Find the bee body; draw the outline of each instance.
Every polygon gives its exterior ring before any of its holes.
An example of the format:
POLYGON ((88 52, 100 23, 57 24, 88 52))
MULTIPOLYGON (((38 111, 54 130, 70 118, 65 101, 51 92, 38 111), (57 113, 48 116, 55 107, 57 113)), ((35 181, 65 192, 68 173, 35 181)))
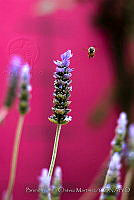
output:
POLYGON ((95 49, 94 47, 89 47, 88 50, 88 56, 89 58, 93 58, 95 55, 96 50, 95 49))

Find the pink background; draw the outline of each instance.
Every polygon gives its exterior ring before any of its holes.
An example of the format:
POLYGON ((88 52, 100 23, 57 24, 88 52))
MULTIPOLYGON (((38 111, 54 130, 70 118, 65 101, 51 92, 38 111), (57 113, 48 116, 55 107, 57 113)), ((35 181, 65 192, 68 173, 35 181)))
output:
MULTIPOLYGON (((38 1, 30 0, 0 0, 0 80, 0 102, 2 106, 6 90, 8 63, 10 54, 15 53, 21 54, 32 66, 32 87, 31 112, 26 116, 21 143, 17 171, 16 180, 14 190, 14 200, 36 200, 38 193, 25 193, 25 187, 37 188, 39 176, 42 168, 49 167, 54 139, 56 126, 50 123, 47 118, 51 115, 53 84, 53 73, 56 67, 53 63, 53 59, 59 59, 59 55, 69 49, 71 49, 74 55, 71 61, 71 66, 76 69, 73 73, 73 90, 71 98, 72 102, 71 106, 72 110, 71 114, 73 118, 72 122, 62 128, 56 164, 62 167, 63 173, 63 184, 65 188, 73 189, 77 187, 88 188, 99 169, 101 164, 105 159, 109 152, 110 146, 110 142, 114 135, 114 130, 118 114, 112 109, 110 115, 106 120, 105 124, 97 128, 92 126, 87 123, 88 116, 91 111, 107 88, 111 85, 113 80, 112 65, 111 59, 107 47, 104 36, 92 24, 93 15, 95 14, 98 3, 93 1, 87 4, 79 4, 67 10, 58 10, 54 13, 46 16, 38 17, 32 13, 33 6, 38 1), (86 48, 90 45, 95 45, 98 50, 94 59, 88 59, 87 52, 82 49, 86 48)), ((0 196, 7 187, 12 149, 16 126, 19 115, 17 104, 12 109, 5 122, 0 128, 0 196)), ((80 197, 81 193, 63 193, 62 200, 74 200, 80 197)))

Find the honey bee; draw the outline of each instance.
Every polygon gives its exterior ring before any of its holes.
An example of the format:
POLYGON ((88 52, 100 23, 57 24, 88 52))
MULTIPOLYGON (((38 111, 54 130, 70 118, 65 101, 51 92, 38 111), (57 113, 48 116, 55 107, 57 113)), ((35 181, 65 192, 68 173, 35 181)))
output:
POLYGON ((93 58, 95 55, 96 50, 95 49, 94 47, 89 47, 88 50, 88 56, 89 58, 93 58))

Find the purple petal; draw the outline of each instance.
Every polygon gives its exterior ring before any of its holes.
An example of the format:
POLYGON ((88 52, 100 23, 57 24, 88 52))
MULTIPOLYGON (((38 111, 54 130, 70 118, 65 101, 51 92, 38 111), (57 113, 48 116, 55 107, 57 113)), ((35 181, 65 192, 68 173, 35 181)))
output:
POLYGON ((60 83, 59 88, 62 89, 62 85, 60 83))
POLYGON ((120 115, 118 121, 117 121, 119 126, 126 126, 128 122, 126 113, 124 112, 120 113, 120 115))
POLYGON ((11 60, 10 61, 10 70, 12 74, 10 75, 12 75, 16 74, 16 76, 18 72, 21 65, 21 58, 18 56, 12 56, 11 60))
POLYGON ((71 77, 73 75, 70 73, 68 74, 64 74, 64 78, 68 78, 67 79, 71 77))
POLYGON ((22 64, 21 63, 21 58, 18 56, 13 56, 11 59, 11 65, 16 66, 20 65, 19 66, 22 64))
POLYGON ((67 68, 67 71, 70 73, 75 70, 72 68, 67 68))
POLYGON ((21 80, 25 82, 29 85, 30 77, 30 67, 27 63, 22 66, 21 75, 21 80))
POLYGON ((53 77, 55 78, 59 78, 60 77, 55 71, 53 77))
POLYGON ((58 66, 63 66, 62 62, 58 60, 56 61, 52 61, 58 66))
POLYGON ((57 166, 59 167, 56 167, 54 174, 55 183, 57 181, 61 182, 62 180, 62 172, 61 167, 57 166))
POLYGON ((65 70, 66 69, 62 68, 57 67, 56 70, 56 72, 64 72, 65 70))
POLYGON ((66 67, 68 67, 70 64, 70 60, 66 59, 62 60, 62 65, 66 67))
POLYGON ((61 54, 61 59, 64 60, 69 59, 74 55, 71 54, 71 50, 66 51, 64 54, 61 54))

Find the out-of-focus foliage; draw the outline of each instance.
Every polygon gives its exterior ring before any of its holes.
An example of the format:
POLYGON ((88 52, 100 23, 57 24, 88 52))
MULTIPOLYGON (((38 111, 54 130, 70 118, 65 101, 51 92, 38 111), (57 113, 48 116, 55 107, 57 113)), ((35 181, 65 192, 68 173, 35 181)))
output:
MULTIPOLYGON (((111 54, 111 58, 116 61, 113 63, 116 80, 115 87, 110 89, 111 91, 111 97, 106 98, 106 94, 104 98, 108 101, 104 103, 109 106, 103 109, 106 112, 100 113, 101 110, 99 109, 96 110, 93 118, 93 122, 100 122, 104 115, 105 117, 111 105, 111 101, 113 105, 117 105, 120 106, 120 109, 128 113, 129 120, 130 122, 134 120, 133 110, 134 106, 134 61, 133 56, 134 38, 134 0, 119 1, 121 0, 108 0, 110 1, 104 0, 100 7, 99 14, 96 21, 96 25, 102 29, 105 33, 107 37, 109 45, 109 49, 111 54), (103 116, 97 121, 96 120, 96 116, 101 116, 99 115, 103 116)), ((98 105, 97 108, 101 108, 98 105)), ((104 101, 106 100, 101 100, 104 101)))

